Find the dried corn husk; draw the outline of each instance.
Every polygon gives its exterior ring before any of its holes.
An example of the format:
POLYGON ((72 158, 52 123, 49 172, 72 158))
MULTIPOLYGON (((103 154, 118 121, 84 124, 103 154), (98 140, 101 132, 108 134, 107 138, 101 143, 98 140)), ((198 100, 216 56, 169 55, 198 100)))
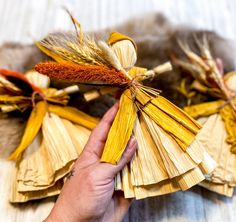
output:
MULTIPOLYGON (((116 181, 116 190, 120 189, 124 191, 126 197, 129 198, 133 197, 140 199, 150 196, 154 196, 177 191, 178 190, 186 190, 197 183, 199 183, 205 179, 204 174, 207 174, 215 168, 215 163, 204 150, 203 145, 196 139, 184 153, 182 152, 181 148, 176 145, 176 142, 153 121, 149 119, 145 113, 143 113, 136 122, 135 134, 138 144, 138 149, 134 157, 129 166, 122 171, 122 176, 118 175, 116 181)), ((199 135, 205 132, 200 131, 199 135)))
POLYGON ((209 177, 206 177, 206 181, 200 184, 202 186, 215 192, 228 196, 232 196, 233 192, 233 189, 236 185, 236 174, 235 170, 236 166, 236 156, 230 152, 230 146, 226 141, 227 135, 224 123, 220 115, 218 114, 214 114, 206 118, 202 118, 198 119, 199 122, 203 122, 204 124, 203 128, 205 133, 201 134, 199 137, 199 139, 213 159, 218 163, 217 167, 215 169, 209 177))
POLYGON ((217 114, 215 114, 206 119, 204 125, 204 126, 207 130, 208 134, 204 135, 200 138, 205 145, 210 155, 218 162, 218 166, 217 167, 214 171, 211 176, 211 180, 212 182, 224 184, 222 183, 227 183, 232 186, 236 186, 236 174, 235 170, 236 164, 236 156, 230 153, 229 144, 227 144, 226 140, 227 134, 225 128, 224 122, 222 120, 221 116, 217 114))
POLYGON ((205 178, 207 179, 200 184, 202 186, 217 193, 228 196, 232 196, 234 188, 236 185, 236 155, 231 153, 235 153, 236 141, 236 124, 235 97, 234 93, 236 89, 236 72, 231 72, 224 76, 218 64, 212 57, 209 50, 203 46, 203 51, 202 58, 185 48, 185 52, 189 60, 187 63, 176 59, 177 63, 190 71, 194 78, 193 87, 201 93, 208 93, 216 98, 218 100, 203 103, 191 106, 185 107, 185 111, 200 122, 204 124, 203 129, 205 133, 199 134, 199 139, 211 156, 218 164, 213 173, 205 178))
POLYGON ((25 75, 30 82, 35 85, 39 86, 41 88, 48 88, 50 84, 50 78, 39 73, 38 72, 36 76, 35 73, 35 71, 33 70, 29 71, 28 71, 25 75))
POLYGON ((77 150, 77 151, 79 155, 82 151, 87 142, 88 139, 92 131, 80 125, 76 125, 69 121, 65 119, 62 119, 63 124, 65 125, 66 129, 68 132, 71 138, 73 143, 77 150))
POLYGON ((233 196, 234 188, 230 186, 227 184, 223 184, 213 183, 209 181, 206 180, 202 182, 201 181, 200 186, 201 186, 207 189, 216 193, 230 197, 232 197, 233 196))
POLYGON ((17 183, 12 183, 12 186, 9 201, 12 203, 19 203, 26 202, 30 200, 41 199, 47 197, 54 196, 59 194, 61 189, 62 189, 63 183, 62 179, 55 184, 55 185, 44 190, 39 190, 28 192, 18 192, 17 187, 17 183))
POLYGON ((84 97, 87 102, 88 102, 95 99, 100 97, 104 95, 109 93, 113 93, 117 91, 117 89, 109 87, 106 87, 106 88, 91 90, 93 91, 89 91, 85 93, 84 92, 84 97))
POLYGON ((17 179, 17 190, 20 191, 33 191, 36 187, 41 185, 43 190, 45 188, 42 186, 51 185, 49 184, 53 181, 54 173, 51 167, 51 163, 48 160, 48 153, 43 140, 42 133, 40 132, 35 138, 33 142, 26 150, 23 155, 22 159, 19 163, 16 181, 17 179))
POLYGON ((16 160, 20 155, 27 147, 28 145, 32 143, 32 141, 35 137, 40 129, 42 123, 47 111, 47 104, 43 101, 41 101, 37 103, 32 111, 28 121, 26 125, 25 131, 23 136, 21 142, 14 152, 10 155, 9 160, 16 160))
POLYGON ((116 43, 117 44, 112 44, 111 46, 114 52, 120 61, 121 64, 124 69, 127 70, 133 67, 136 62, 137 58, 136 50, 135 49, 132 42, 128 40, 122 40, 114 43, 116 43))
MULTIPOLYGON (((115 180, 115 190, 123 190, 126 198, 134 197, 138 199, 173 192, 179 190, 185 190, 199 183, 205 178, 204 174, 210 174, 215 167, 215 163, 207 153, 201 143, 196 136, 200 131, 201 127, 197 122, 181 110, 164 98, 159 95, 161 91, 141 85, 141 81, 148 78, 152 78, 157 74, 170 70, 170 64, 168 63, 150 70, 134 66, 137 57, 135 43, 128 37, 118 33, 112 33, 109 40, 110 48, 101 46, 104 54, 104 59, 109 60, 110 68, 108 64, 99 65, 101 67, 106 66, 108 71, 95 72, 94 61, 89 62, 80 62, 78 66, 78 61, 82 61, 82 56, 77 53, 70 57, 68 66, 59 61, 67 56, 61 52, 68 49, 63 45, 69 45, 72 40, 61 38, 58 42, 58 36, 55 36, 57 43, 62 43, 55 46, 52 41, 53 37, 50 37, 44 41, 39 43, 40 47, 44 47, 48 50, 47 54, 54 53, 61 58, 55 58, 58 63, 42 63, 36 66, 36 70, 43 74, 56 78, 56 73, 61 73, 57 78, 80 83, 90 83, 95 85, 99 83, 109 84, 109 87, 117 87, 123 90, 120 101, 119 109, 111 128, 102 154, 101 161, 116 164, 120 159, 133 131, 138 143, 138 148, 132 161, 117 176, 115 180), (117 75, 113 76, 113 69, 116 69, 117 75), (122 67, 121 69, 118 64, 117 59, 118 59, 122 67), (57 50, 58 46, 61 50, 57 50)), ((87 44, 84 40, 82 45, 76 45, 78 51, 82 51, 87 44)), ((96 98, 99 92, 89 94, 92 98, 96 98)), ((96 70, 100 69, 96 66, 96 70)))
POLYGON ((9 81, 1 75, 0 74, 0 78, 1 94, 5 93, 3 92, 6 91, 12 91, 20 93, 22 92, 17 86, 9 81))
POLYGON ((24 202, 35 199, 39 199, 59 194, 63 184, 63 179, 71 170, 75 161, 82 150, 90 134, 92 128, 94 128, 98 120, 72 107, 66 106, 69 98, 68 93, 72 93, 78 91, 78 86, 73 86, 58 90, 52 88, 48 88, 49 84, 49 78, 33 71, 29 72, 25 75, 5 70, 0 70, 3 74, 2 81, 3 93, 7 93, 11 89, 11 94, 6 94, 0 95, 0 102, 7 104, 0 107, 6 111, 10 111, 24 107, 29 108, 33 105, 33 109, 26 125, 22 140, 18 148, 12 154, 8 159, 17 159, 17 168, 14 176, 10 199, 11 202, 24 202), (8 75, 15 78, 22 80, 28 89, 27 93, 22 89, 20 90, 6 79, 8 75), (16 96, 11 96, 14 92, 16 96))
POLYGON ((33 189, 37 190, 52 186, 59 179, 65 176, 69 172, 74 161, 78 156, 77 148, 74 145, 67 130, 64 125, 61 119, 57 116, 51 113, 45 116, 44 121, 42 127, 43 140, 41 143, 41 147, 37 147, 38 152, 34 152, 33 154, 35 158, 30 157, 29 159, 24 158, 24 160, 28 166, 21 166, 22 171, 23 171, 21 176, 18 172, 18 182, 23 180, 23 184, 18 189, 19 192, 26 191, 30 191, 33 189), (41 162, 40 165, 36 165, 34 161, 41 162), (43 166, 42 163, 48 162, 43 166), (39 159, 45 159, 43 161, 39 159), (25 170, 28 169, 28 171, 25 170))
POLYGON ((73 107, 65 106, 67 107, 62 107, 53 105, 49 105, 48 108, 49 112, 51 112, 61 117, 69 120, 73 122, 81 125, 89 129, 93 129, 96 125, 98 123, 98 119, 97 119, 86 114, 73 107))
POLYGON ((40 193, 35 191, 42 191, 40 198, 48 197, 48 191, 55 190, 55 192, 49 194, 54 196, 60 192, 61 186, 58 188, 58 181, 71 171, 74 161, 82 151, 84 146, 85 145, 90 134, 89 130, 81 126, 76 126, 66 119, 62 119, 52 113, 45 115, 42 129, 43 135, 38 134, 33 143, 27 149, 19 165, 16 177, 17 181, 16 190, 20 193, 16 198, 12 197, 10 201, 13 202, 22 202, 37 198, 40 193))
MULTIPOLYGON (((134 135, 136 136, 138 144, 138 149, 134 157, 129 166, 122 171, 121 178, 115 181, 122 183, 116 185, 117 189, 122 189, 127 197, 135 197, 139 199, 149 196, 159 195, 180 190, 185 190, 205 179, 204 174, 211 173, 215 166, 215 163, 205 151, 201 143, 195 137, 200 129, 200 125, 181 110, 164 98, 160 96, 155 97, 155 92, 151 89, 139 89, 130 87, 131 91, 130 99, 133 99, 138 108, 139 113, 134 130, 134 135)), ((142 78, 142 74, 148 72, 139 68, 133 68, 128 73, 133 78, 142 78)), ((114 122, 112 127, 118 124, 114 122)), ((105 145, 104 153, 107 151, 105 145)), ((155 70, 162 70, 160 67, 155 70)), ((117 45, 117 47, 125 47, 117 45)), ((128 51, 126 55, 129 56, 128 51)))
POLYGON ((128 88, 122 95, 120 102, 120 108, 118 111, 108 135, 101 160, 101 161, 110 163, 115 164, 119 161, 130 138, 133 130, 136 118, 136 108, 132 100, 131 96, 131 92, 128 88), (117 138, 123 138, 118 140, 117 139, 117 138), (110 147, 114 147, 111 150, 110 147), (116 143, 114 143, 114 142, 116 139, 116 143))

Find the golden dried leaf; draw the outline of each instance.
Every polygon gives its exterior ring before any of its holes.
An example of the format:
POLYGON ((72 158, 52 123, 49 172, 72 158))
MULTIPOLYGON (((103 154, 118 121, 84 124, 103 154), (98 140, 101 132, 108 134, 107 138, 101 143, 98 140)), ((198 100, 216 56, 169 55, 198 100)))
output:
POLYGON ((11 160, 16 160, 27 147, 33 140, 37 134, 41 126, 45 115, 47 111, 47 104, 43 101, 41 101, 37 103, 31 113, 29 118, 25 129, 24 134, 21 141, 19 146, 16 149, 9 157, 8 159, 11 160))
POLYGON ((222 119, 224 122, 225 127, 227 134, 226 142, 231 145, 231 152, 235 154, 236 154, 236 115, 235 111, 232 107, 231 105, 226 105, 220 110, 220 114, 222 119))
POLYGON ((136 90, 136 98, 141 104, 140 108, 154 121, 176 141, 184 151, 193 141, 196 135, 201 127, 193 118, 189 116, 180 109, 170 102, 161 96, 154 98, 149 95, 141 90, 136 90))
POLYGON ((51 112, 54 113, 63 118, 71 121, 85 127, 89 129, 92 129, 97 125, 98 121, 99 120, 86 114, 73 107, 65 106, 65 107, 53 105, 49 104, 48 108, 50 113, 51 112))
POLYGON ((31 100, 31 98, 22 96, 16 96, 4 95, 0 95, 0 102, 8 103, 12 103, 14 104, 18 102, 20 102, 24 100, 31 100))
POLYGON ((55 61, 60 62, 66 62, 66 60, 62 59, 62 58, 52 51, 48 49, 42 45, 41 46, 40 42, 35 42, 35 45, 44 53, 48 56, 54 59, 55 61))
POLYGON ((101 159, 101 161, 110 163, 115 164, 118 162, 122 155, 131 136, 134 126, 137 115, 137 113, 135 105, 132 99, 131 93, 130 89, 128 89, 121 95, 120 105, 119 109, 111 128, 109 132, 107 140, 104 149, 101 159))
POLYGON ((204 117, 209 116, 218 112, 219 112, 220 108, 224 103, 224 101, 222 100, 217 100, 219 101, 208 102, 195 105, 185 107, 184 110, 186 112, 191 116, 196 119, 202 117, 204 117))

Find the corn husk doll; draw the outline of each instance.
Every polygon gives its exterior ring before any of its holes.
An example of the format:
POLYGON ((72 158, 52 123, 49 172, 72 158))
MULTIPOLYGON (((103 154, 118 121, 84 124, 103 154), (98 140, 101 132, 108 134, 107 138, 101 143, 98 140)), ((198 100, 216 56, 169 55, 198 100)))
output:
MULTIPOLYGON (((228 196, 233 196, 233 189, 236 185, 236 111, 235 107, 236 77, 236 72, 231 72, 224 75, 222 63, 220 59, 214 59, 211 54, 205 41, 200 45, 201 53, 201 57, 193 52, 187 46, 181 45, 187 57, 187 60, 174 59, 175 62, 183 68, 191 73, 194 80, 192 84, 192 89, 201 93, 208 95, 212 101, 206 102, 199 104, 185 107, 185 111, 200 122, 204 124, 203 128, 206 133, 201 135, 198 139, 202 142, 209 153, 218 164, 218 165, 211 175, 201 185, 206 188, 215 192, 228 196)), ((191 94, 194 95, 192 90, 192 92, 187 93, 187 96, 191 94)), ((188 91, 182 88, 182 92, 186 92, 188 91)))
POLYGON ((42 198, 55 195, 59 193, 63 184, 63 179, 70 171, 74 162, 83 148, 87 140, 91 130, 97 123, 96 119, 72 107, 66 106, 69 99, 69 94, 78 91, 78 86, 72 86, 58 90, 54 88, 49 88, 50 81, 48 77, 33 71, 28 72, 26 75, 8 70, 0 69, 0 87, 1 91, 0 98, 0 107, 2 112, 8 112, 16 110, 24 111, 32 109, 23 134, 20 144, 10 156, 9 160, 17 160, 16 168, 10 198, 10 202, 25 202, 29 200, 42 198))
MULTIPOLYGON (((138 145, 137 151, 131 162, 116 177, 115 189, 124 191, 125 198, 135 197, 137 199, 144 198, 150 196, 155 196, 173 192, 180 190, 186 190, 201 181, 206 177, 203 175, 211 173, 215 166, 215 162, 212 160, 196 137, 201 128, 199 124, 181 110, 160 95, 158 90, 144 86, 141 82, 145 79, 154 77, 155 72, 160 73, 169 69, 170 67, 168 63, 151 70, 134 66, 137 58, 136 46, 133 40, 126 36, 116 32, 111 34, 108 43, 101 41, 96 42, 88 37, 83 37, 82 33, 68 36, 51 35, 42 41, 37 43, 38 47, 49 56, 56 60, 56 62, 47 62, 36 64, 35 69, 39 72, 53 78, 70 81, 74 83, 81 83, 106 86, 120 91, 121 95, 119 109, 111 128, 102 154, 101 161, 113 164, 117 163, 121 157, 130 138, 132 133, 135 135, 138 145)), ((103 94, 100 90, 98 94, 103 94)))

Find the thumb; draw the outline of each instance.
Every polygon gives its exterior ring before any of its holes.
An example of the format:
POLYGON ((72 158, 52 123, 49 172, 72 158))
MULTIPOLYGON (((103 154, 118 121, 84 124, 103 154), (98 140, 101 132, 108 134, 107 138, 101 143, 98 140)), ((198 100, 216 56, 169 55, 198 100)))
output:
POLYGON ((124 168, 126 164, 130 162, 133 156, 134 155, 137 148, 137 142, 135 138, 135 137, 132 136, 128 143, 124 152, 122 156, 117 165, 107 164, 109 163, 105 164, 108 165, 106 171, 109 175, 109 177, 115 177, 116 174, 124 168))

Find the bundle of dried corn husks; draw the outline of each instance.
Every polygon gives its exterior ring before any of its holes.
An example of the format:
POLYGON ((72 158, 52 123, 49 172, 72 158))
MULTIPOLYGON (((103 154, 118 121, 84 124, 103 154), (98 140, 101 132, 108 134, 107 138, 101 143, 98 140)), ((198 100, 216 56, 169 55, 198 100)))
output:
POLYGON ((181 110, 160 95, 158 90, 142 85, 141 81, 148 78, 153 78, 156 73, 161 73, 167 71, 171 68, 169 63, 159 66, 153 70, 148 70, 144 68, 134 67, 137 57, 136 45, 132 39, 117 32, 111 34, 108 43, 101 41, 96 42, 88 37, 83 37, 81 33, 68 37, 57 35, 51 35, 42 41, 37 43, 38 47, 48 55, 57 61, 55 62, 38 63, 34 68, 39 72, 53 78, 70 81, 76 83, 82 83, 107 86, 107 90, 93 91, 91 97, 94 98, 101 94, 112 91, 117 90, 121 93, 120 104, 119 109, 109 133, 101 159, 101 161, 116 164, 119 160, 133 132, 138 142, 138 149, 131 163, 125 167, 122 171, 116 178, 115 190, 123 190, 126 198, 134 197, 138 199, 164 194, 180 190, 185 190, 205 179, 204 174, 210 174, 215 167, 215 163, 206 152, 196 136, 200 129, 200 125, 181 110))
POLYGON ((221 194, 229 196, 233 196, 233 189, 236 185, 236 109, 235 105, 236 99, 235 100, 236 86, 236 72, 231 72, 224 75, 223 68, 221 60, 213 58, 205 41, 205 43, 200 46, 202 54, 199 56, 191 51, 188 47, 184 46, 183 48, 187 57, 186 61, 175 59, 176 63, 191 73, 193 78, 192 87, 194 90, 208 95, 215 99, 215 101, 206 102, 196 105, 189 106, 185 108, 185 111, 198 120, 199 122, 204 124, 203 128, 206 134, 201 134, 200 140, 205 146, 209 153, 218 164, 218 165, 211 175, 201 185, 206 188, 221 194))
POLYGON ((87 140, 91 129, 96 125, 97 120, 78 110, 72 107, 66 106, 69 98, 68 94, 74 92, 78 91, 78 86, 73 86, 58 90, 52 88, 48 88, 50 81, 48 77, 33 71, 28 72, 26 75, 8 70, 0 69, 0 107, 3 112, 9 112, 14 110, 18 110, 22 111, 32 109, 23 134, 20 144, 10 156, 9 160, 17 160, 15 176, 13 183, 10 199, 11 202, 24 202, 33 199, 37 199, 55 195, 59 193, 63 183, 63 177, 68 174, 74 162, 78 155, 82 150, 87 140))

